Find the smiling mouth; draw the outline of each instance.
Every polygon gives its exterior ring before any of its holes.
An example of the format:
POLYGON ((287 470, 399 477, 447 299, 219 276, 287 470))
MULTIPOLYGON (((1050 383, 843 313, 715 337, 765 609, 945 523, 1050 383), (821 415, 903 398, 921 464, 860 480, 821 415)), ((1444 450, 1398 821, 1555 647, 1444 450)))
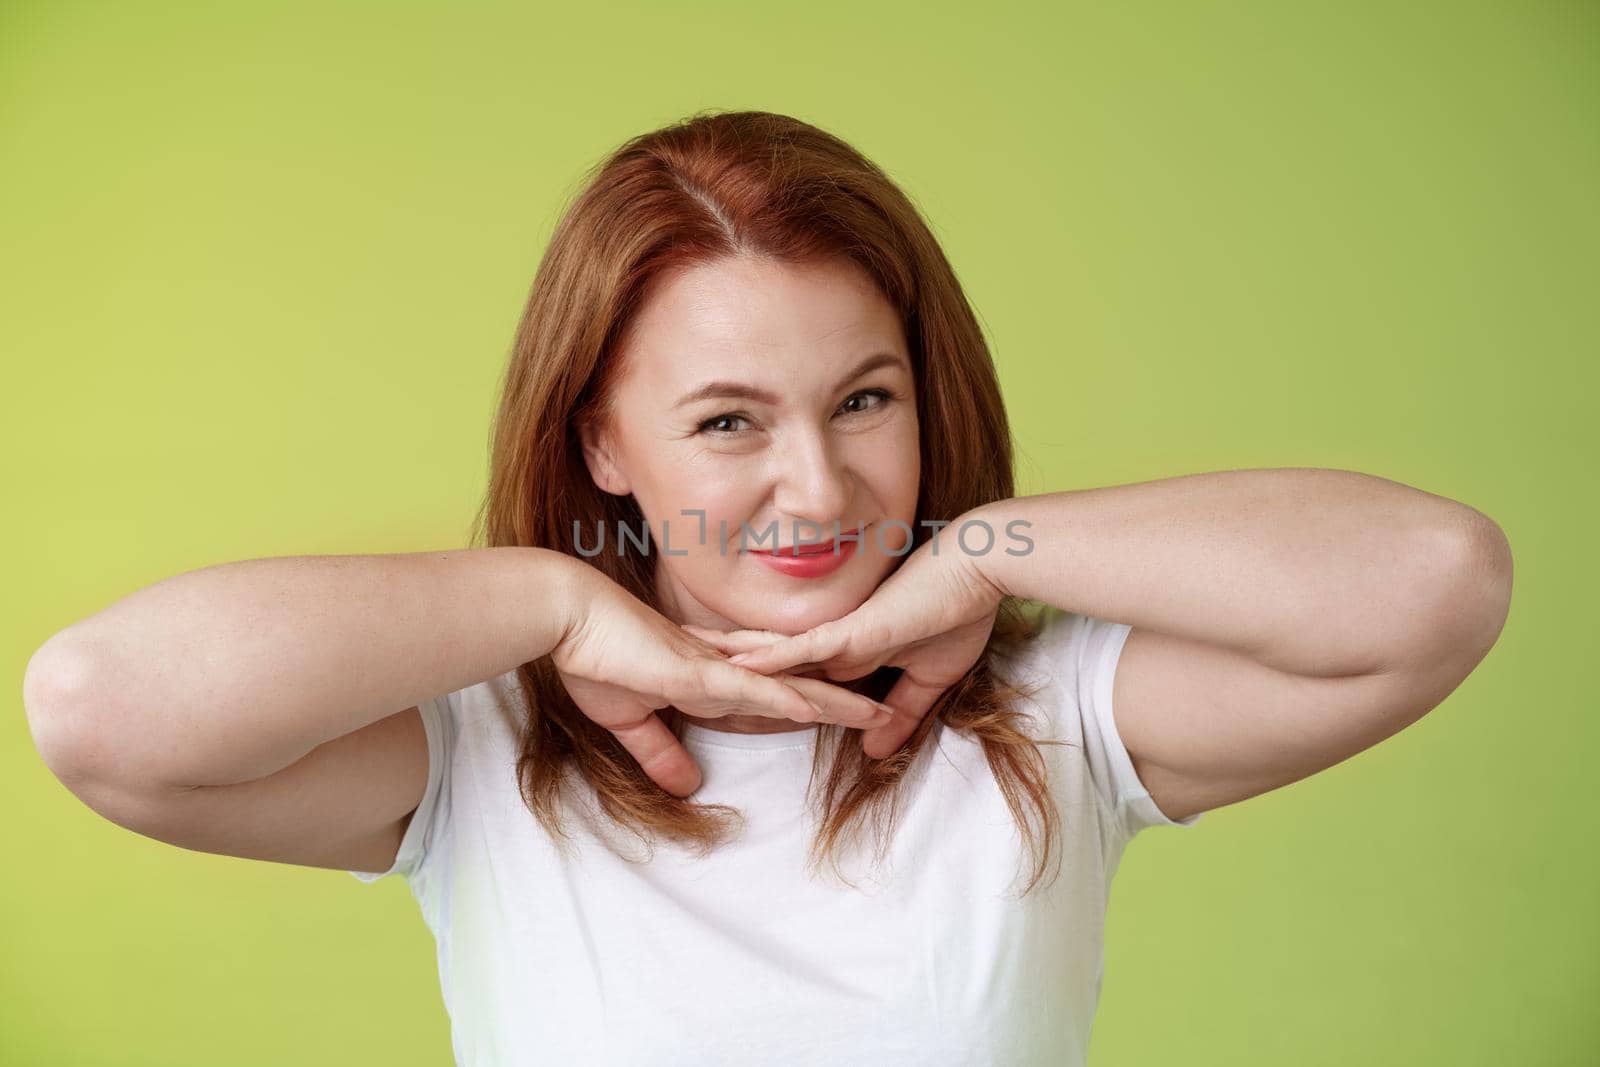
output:
POLYGON ((764 555, 789 557, 834 554, 840 542, 851 543, 858 546, 866 528, 872 524, 866 523, 857 527, 850 538, 846 539, 842 532, 840 537, 817 543, 798 543, 769 550, 761 549, 746 549, 747 552, 764 555))

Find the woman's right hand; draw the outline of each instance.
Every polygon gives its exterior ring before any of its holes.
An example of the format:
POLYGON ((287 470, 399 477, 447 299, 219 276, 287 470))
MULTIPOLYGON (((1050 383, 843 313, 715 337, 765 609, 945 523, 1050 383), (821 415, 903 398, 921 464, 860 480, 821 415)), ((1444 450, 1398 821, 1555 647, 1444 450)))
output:
POLYGON ((701 775, 690 755, 655 712, 669 705, 695 717, 713 718, 735 713, 767 716, 801 722, 833 722, 864 729, 881 726, 892 718, 882 705, 833 682, 783 673, 763 674, 730 663, 720 650, 687 632, 596 569, 584 564, 576 582, 570 622, 550 655, 570 696, 587 717, 612 732, 651 778, 672 794, 685 797, 699 788, 701 775))

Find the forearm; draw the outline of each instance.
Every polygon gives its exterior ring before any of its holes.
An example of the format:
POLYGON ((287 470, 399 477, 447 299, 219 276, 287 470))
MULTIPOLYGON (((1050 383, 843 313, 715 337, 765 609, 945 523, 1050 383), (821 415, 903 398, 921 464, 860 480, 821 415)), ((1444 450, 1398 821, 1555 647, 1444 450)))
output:
POLYGON ((545 549, 511 547, 383 555, 283 557, 232 562, 181 574, 133 593, 51 638, 30 661, 25 687, 30 723, 46 760, 57 756, 69 773, 150 784, 215 785, 256 779, 286 767, 316 747, 427 699, 503 673, 555 648, 572 614, 573 574, 583 563, 545 549))
POLYGON ((982 518, 997 532, 996 546, 973 561, 1000 591, 1072 611, 1231 648, 1279 670, 1321 676, 1364 673, 1462 642, 1492 639, 1504 617, 1493 619, 1498 601, 1509 596, 1509 556, 1497 526, 1468 506, 1377 477, 1340 470, 1288 468, 1212 472, 1128 485, 1046 494, 994 502, 964 516, 982 518), (1035 543, 1025 555, 1007 555, 1024 547, 1005 533, 1014 519, 1032 524, 1013 528, 1035 543))

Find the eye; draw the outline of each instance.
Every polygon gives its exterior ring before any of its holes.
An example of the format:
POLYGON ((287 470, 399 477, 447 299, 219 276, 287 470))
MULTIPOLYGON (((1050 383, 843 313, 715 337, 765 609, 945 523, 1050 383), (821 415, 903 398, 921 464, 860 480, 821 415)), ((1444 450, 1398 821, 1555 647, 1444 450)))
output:
POLYGON ((856 408, 851 413, 863 413, 881 407, 892 399, 893 395, 889 390, 881 388, 862 390, 846 400, 844 407, 848 407, 855 400, 869 397, 878 399, 878 403, 865 408, 856 408))
MULTIPOLYGON (((889 389, 875 388, 860 391, 847 399, 841 407, 841 411, 847 414, 863 414, 883 406, 895 397, 889 389), (865 398, 875 399, 877 403, 864 407, 851 408, 850 404, 865 398)), ((736 436, 742 431, 718 424, 749 422, 748 416, 737 413, 724 413, 701 422, 697 428, 697 433, 707 433, 717 436, 736 436)))
POLYGON ((719 435, 731 435, 738 431, 717 428, 717 424, 727 422, 747 421, 745 416, 734 413, 725 413, 706 420, 697 427, 697 432, 708 432, 719 435))

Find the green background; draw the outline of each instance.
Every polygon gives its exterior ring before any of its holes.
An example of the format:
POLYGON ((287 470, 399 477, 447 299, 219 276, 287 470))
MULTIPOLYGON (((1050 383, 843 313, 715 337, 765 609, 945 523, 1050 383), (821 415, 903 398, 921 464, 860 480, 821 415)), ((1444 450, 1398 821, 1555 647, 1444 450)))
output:
POLYGON ((701 108, 757 108, 794 114, 847 138, 904 184, 942 239, 993 344, 1022 452, 1023 493, 1241 467, 1318 466, 1363 470, 1470 503, 1501 522, 1516 552, 1515 600, 1501 642, 1455 694, 1412 729, 1316 777, 1209 815, 1195 831, 1151 830, 1131 846, 1115 884, 1093 1064, 1578 1064, 1600 1057, 1600 811, 1587 784, 1600 734, 1584 665, 1592 661, 1597 240, 1600 236, 1600 8, 1593 3, 1135 4, 521 5, 10 3, 0 7, 0 345, 7 585, 0 640, 12 697, 0 731, 7 876, 0 881, 0 1062, 26 1064, 440 1064, 451 1054, 429 935, 399 878, 364 887, 346 874, 188 852, 121 830, 84 807, 49 774, 30 743, 19 692, 27 656, 56 630, 160 578, 229 559, 459 547, 481 490, 496 379, 545 240, 584 168, 622 140, 701 108))

